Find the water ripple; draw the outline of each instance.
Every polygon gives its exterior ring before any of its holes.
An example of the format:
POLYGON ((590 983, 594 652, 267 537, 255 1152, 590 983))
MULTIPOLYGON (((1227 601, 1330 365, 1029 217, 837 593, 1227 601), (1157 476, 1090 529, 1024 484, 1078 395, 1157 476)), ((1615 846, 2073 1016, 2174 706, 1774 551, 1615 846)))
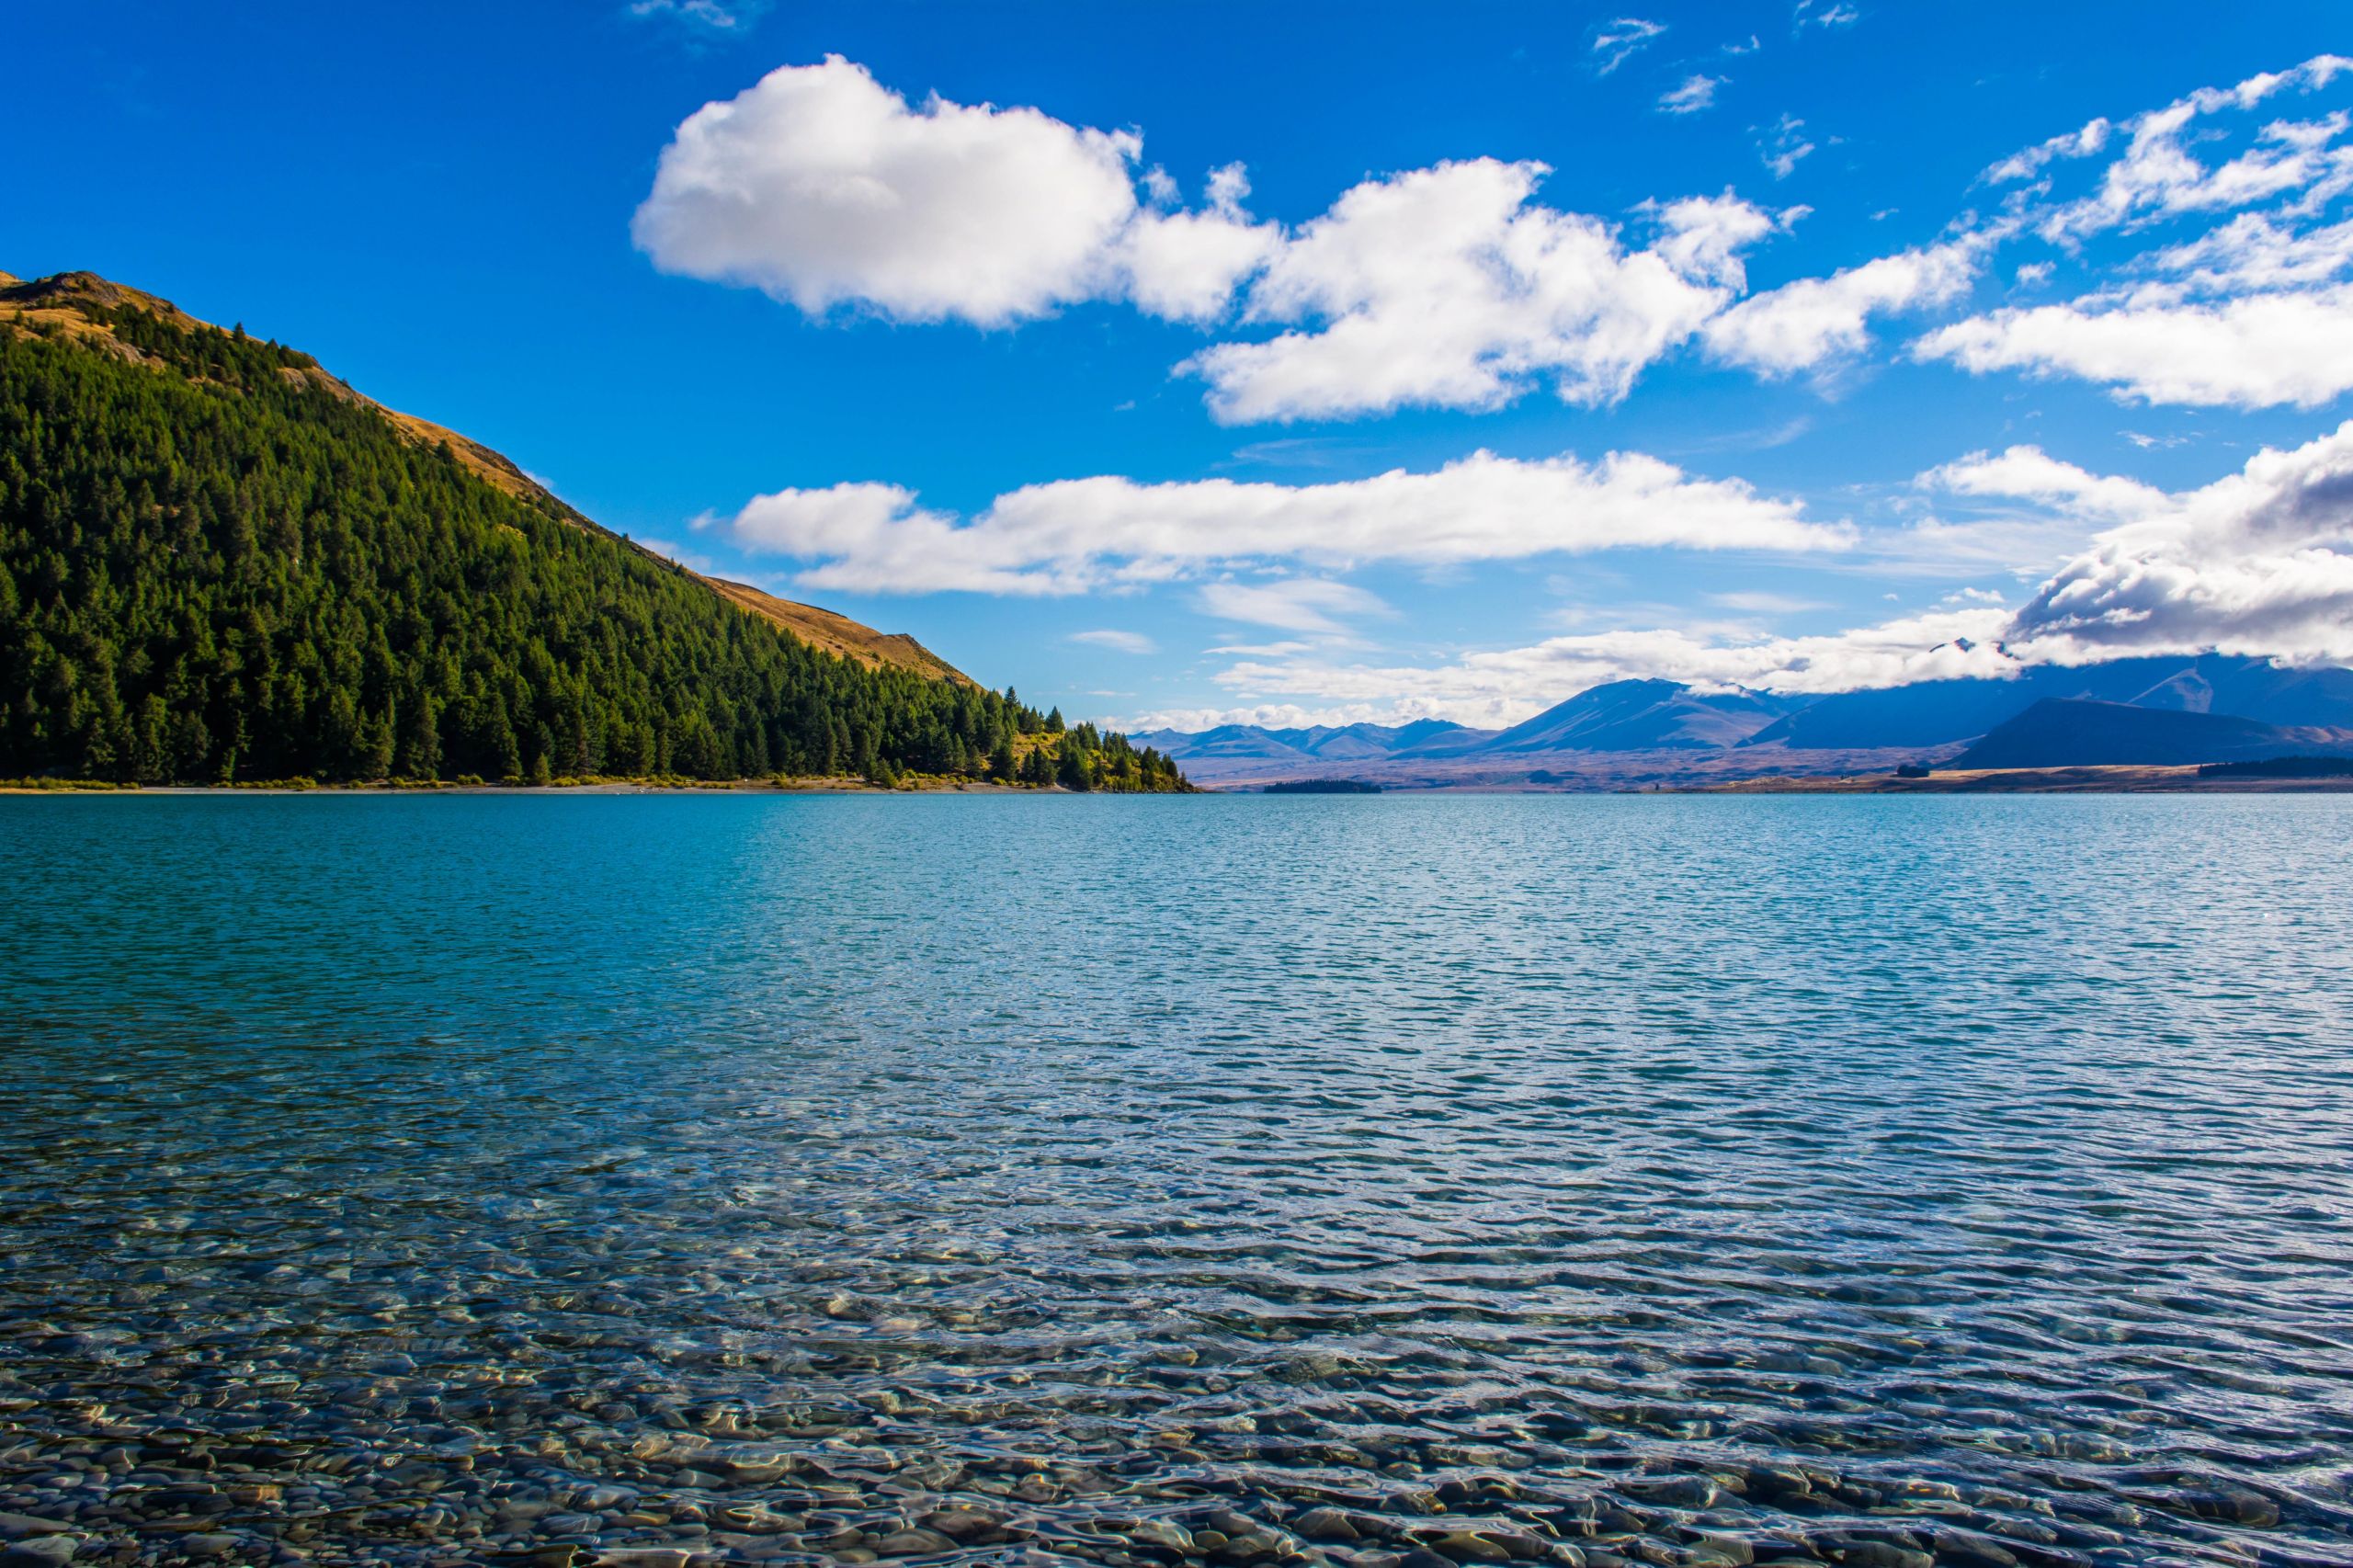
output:
POLYGON ((78 1542, 88 1562, 938 1562, 1711 1568, 2353 1562, 2353 1040, 2351 803, 2342 798, 893 800, 735 798, 0 801, 0 868, 17 896, 0 951, 10 1093, 0 1137, 0 1515, 1 1562, 78 1542))

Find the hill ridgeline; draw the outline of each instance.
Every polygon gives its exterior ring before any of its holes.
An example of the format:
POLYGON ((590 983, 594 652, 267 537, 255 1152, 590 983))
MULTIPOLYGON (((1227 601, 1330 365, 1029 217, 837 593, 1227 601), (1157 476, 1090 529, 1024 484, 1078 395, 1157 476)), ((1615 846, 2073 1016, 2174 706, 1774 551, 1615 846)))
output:
POLYGON ((80 272, 24 283, 0 272, 0 775, 210 784, 301 777, 323 780, 686 777, 703 780, 855 774, 885 784, 911 775, 1152 792, 1188 788, 1167 756, 982 687, 911 640, 684 569, 592 523, 484 446, 364 399, 298 351, 194 320, 165 301, 80 272))

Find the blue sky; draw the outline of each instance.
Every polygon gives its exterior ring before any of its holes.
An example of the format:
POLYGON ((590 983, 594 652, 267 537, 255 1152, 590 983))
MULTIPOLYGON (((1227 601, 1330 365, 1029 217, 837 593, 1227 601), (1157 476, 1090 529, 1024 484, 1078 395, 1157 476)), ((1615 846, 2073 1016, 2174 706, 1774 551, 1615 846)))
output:
POLYGON ((95 4, 17 17, 0 128, 20 150, 0 206, 0 266, 24 276, 85 267, 308 349, 366 392, 497 446, 597 518, 710 569, 914 634, 982 678, 1120 722, 1447 717, 1501 722, 1620 674, 1819 690, 2148 651, 2220 647, 2305 661, 2353 659, 2353 432, 2339 434, 2353 378, 2353 71, 2341 5, 2132 5, 968 6, 680 4, 367 7, 95 4))

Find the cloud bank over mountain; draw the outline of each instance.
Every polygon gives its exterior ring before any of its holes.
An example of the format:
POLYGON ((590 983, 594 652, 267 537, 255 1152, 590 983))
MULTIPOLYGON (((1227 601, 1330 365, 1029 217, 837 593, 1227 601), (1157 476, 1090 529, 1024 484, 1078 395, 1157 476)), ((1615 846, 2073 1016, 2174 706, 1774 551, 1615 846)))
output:
POLYGON ((1822 694, 1966 677, 2009 679, 2021 665, 2079 665, 2137 655, 2216 652, 2315 665, 2353 664, 2353 421, 2296 450, 2259 452, 2238 474, 2177 495, 2061 462, 2030 447, 1972 457, 1920 475, 1924 489, 2004 497, 2111 524, 2012 610, 1969 593, 1940 611, 1818 636, 1736 637, 1673 629, 1617 631, 1557 637, 1520 648, 1471 653, 1449 666, 1339 664, 1314 653, 1238 662, 1217 676, 1221 685, 1257 701, 1289 699, 1292 722, 1391 721, 1435 715, 1486 725, 1515 722, 1581 687, 1628 678, 1665 678, 1699 687, 1822 694), (1328 709, 1298 701, 1324 698, 1328 709))
POLYGON ((2069 663, 2120 654, 2213 651, 2274 656, 2299 663, 2353 663, 2353 421, 2297 450, 2260 452, 2241 472, 2180 496, 2099 536, 2092 549, 2063 566, 2014 617, 2008 634, 2069 663))

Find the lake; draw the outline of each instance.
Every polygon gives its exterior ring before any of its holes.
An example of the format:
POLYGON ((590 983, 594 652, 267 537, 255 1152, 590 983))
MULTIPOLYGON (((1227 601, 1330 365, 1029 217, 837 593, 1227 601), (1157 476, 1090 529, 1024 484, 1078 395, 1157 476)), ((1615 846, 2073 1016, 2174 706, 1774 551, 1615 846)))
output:
POLYGON ((0 1019, 9 1081, 0 1156, 0 1518, 15 1562, 82 1540, 83 1562, 665 1563, 946 1557, 988 1562, 1662 1564, 2346 1563, 2353 1533, 2353 797, 162 797, 0 799, 0 1019))

